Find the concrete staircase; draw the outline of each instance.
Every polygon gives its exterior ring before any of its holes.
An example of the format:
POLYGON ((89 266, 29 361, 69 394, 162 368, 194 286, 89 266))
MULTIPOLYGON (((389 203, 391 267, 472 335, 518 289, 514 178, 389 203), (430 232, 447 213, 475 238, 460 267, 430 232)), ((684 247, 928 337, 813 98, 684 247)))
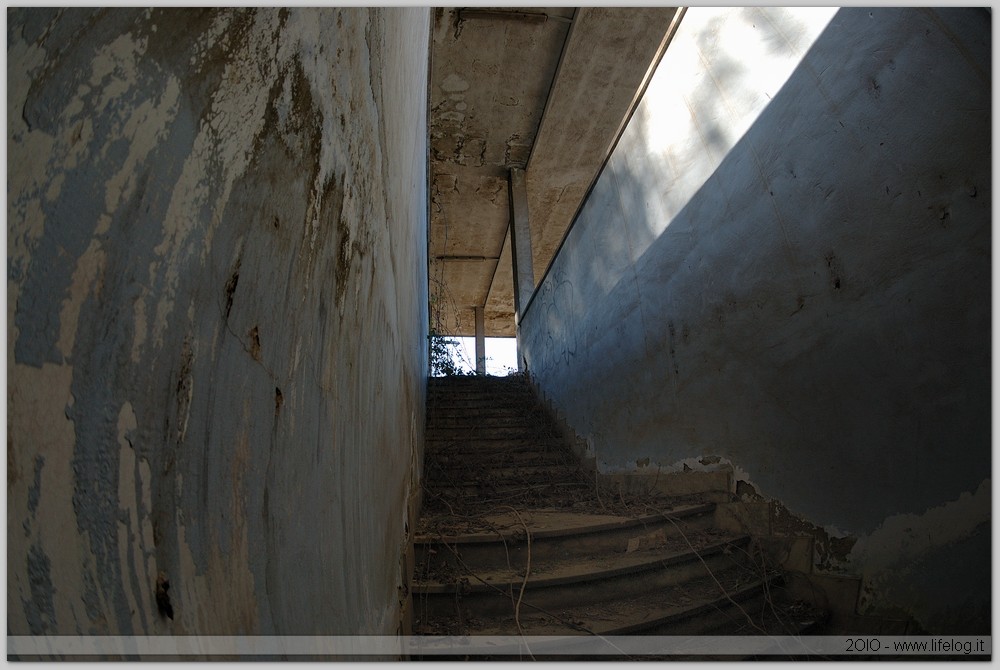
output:
POLYGON ((756 542, 749 535, 718 530, 714 520, 715 503, 704 497, 629 496, 597 489, 593 475, 581 468, 568 443, 523 376, 503 377, 442 377, 429 380, 423 507, 415 538, 414 633, 438 635, 720 635, 795 634, 817 619, 817 613, 781 598, 781 575, 769 567, 756 542))

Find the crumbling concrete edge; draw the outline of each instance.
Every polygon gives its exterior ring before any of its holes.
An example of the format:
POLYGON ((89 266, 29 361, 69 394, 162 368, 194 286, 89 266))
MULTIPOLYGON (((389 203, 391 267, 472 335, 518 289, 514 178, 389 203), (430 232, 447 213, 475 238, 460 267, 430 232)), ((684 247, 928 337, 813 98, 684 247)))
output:
POLYGON ((828 612, 829 618, 825 625, 825 634, 859 634, 908 635, 935 632, 934 622, 924 616, 919 601, 904 602, 892 590, 893 578, 926 555, 972 536, 976 530, 989 522, 991 481, 986 478, 974 493, 964 493, 957 499, 927 510, 921 514, 902 514, 888 517, 869 534, 849 534, 831 526, 822 527, 791 510, 779 500, 763 494, 747 481, 738 479, 732 501, 717 504, 715 522, 720 529, 748 533, 758 540, 766 555, 783 571, 788 597, 805 601, 828 612))

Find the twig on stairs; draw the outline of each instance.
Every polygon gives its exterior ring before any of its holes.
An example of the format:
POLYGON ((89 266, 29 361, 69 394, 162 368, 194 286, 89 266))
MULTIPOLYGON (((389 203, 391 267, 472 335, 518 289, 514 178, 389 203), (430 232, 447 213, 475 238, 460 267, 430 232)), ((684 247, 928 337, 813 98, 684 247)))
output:
MULTIPOLYGON (((536 611, 573 629, 601 639, 612 647, 620 651, 622 655, 630 660, 637 660, 637 657, 631 656, 607 638, 584 625, 571 620, 529 602, 524 603, 524 605, 536 611)), ((445 541, 443 535, 439 532, 438 534, 445 548, 452 552, 461 567, 465 570, 466 574, 485 586, 504 596, 510 595, 492 583, 488 582, 477 574, 466 564, 457 550, 445 541)))
POLYGON ((448 501, 444 497, 430 489, 423 482, 421 486, 425 494, 428 494, 446 505, 453 516, 458 516, 448 501))
POLYGON ((743 552, 754 565, 759 567, 762 577, 762 583, 765 596, 765 601, 775 619, 781 626, 787 634, 792 635, 798 634, 794 628, 790 626, 783 615, 776 606, 774 598, 771 593, 771 584, 766 563, 763 559, 764 555, 764 551, 761 545, 759 538, 755 536, 751 536, 753 540, 756 551, 756 555, 762 557, 759 565, 754 554, 740 547, 739 551, 743 552))
MULTIPOLYGON (((444 543, 445 548, 452 552, 461 567, 466 571, 467 575, 473 578, 483 585, 493 590, 502 595, 507 596, 510 594, 502 590, 494 584, 485 580, 473 571, 464 561, 456 550, 451 545, 444 543)), ((586 627, 566 619, 552 612, 531 603, 523 603, 528 607, 533 609, 544 615, 548 616, 565 624, 573 629, 593 635, 597 635, 595 632, 586 627)))
POLYGON ((694 546, 688 537, 674 519, 647 503, 646 507, 657 512, 672 524, 704 567, 712 579, 716 584, 722 593, 745 617, 750 625, 764 635, 769 635, 766 631, 755 623, 752 618, 737 601, 734 600, 718 579, 701 554, 694 546))
MULTIPOLYGON (((531 533, 519 512, 513 506, 507 506, 515 515, 522 526, 526 535, 527 549, 525 573, 515 607, 514 615, 519 634, 523 639, 524 633, 519 619, 520 608, 527 582, 530 574, 531 560, 531 533)), ((525 647, 532 660, 536 660, 526 642, 525 647)))
POLYGON ((608 511, 604 504, 600 496, 600 490, 598 472, 595 466, 594 475, 594 488, 595 496, 600 506, 603 511, 608 511))

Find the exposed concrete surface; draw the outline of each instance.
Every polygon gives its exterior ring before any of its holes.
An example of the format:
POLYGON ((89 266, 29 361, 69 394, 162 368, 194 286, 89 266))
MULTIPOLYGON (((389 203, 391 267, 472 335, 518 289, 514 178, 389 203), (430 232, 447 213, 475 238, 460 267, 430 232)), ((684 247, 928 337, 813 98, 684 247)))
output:
POLYGON ((609 154, 638 98, 654 72, 671 34, 678 7, 582 7, 577 11, 559 71, 528 166, 528 203, 532 225, 532 247, 535 251, 535 284, 540 281, 592 183, 609 154), (615 50, 597 51, 595 45, 615 45, 615 50))
POLYGON ((508 169, 529 167, 528 179, 535 277, 539 277, 553 256, 573 215, 598 171, 662 45, 676 8, 517 8, 513 9, 435 8, 430 99, 431 177, 430 290, 435 328, 448 335, 474 335, 474 308, 484 306, 487 337, 515 336, 513 280, 507 234, 510 217, 506 185, 508 169))
POLYGON ((515 295, 514 294, 515 316, 519 316, 527 306, 536 286, 533 268, 530 222, 527 203, 525 178, 524 171, 519 168, 511 168, 509 183, 511 221, 509 232, 515 295))
POLYGON ((948 634, 956 634, 975 629, 990 618, 990 601, 979 594, 989 591, 989 581, 983 582, 983 575, 991 575, 991 481, 986 479, 973 494, 963 493, 957 499, 917 514, 902 514, 889 517, 873 532, 860 538, 847 557, 847 568, 857 565, 857 571, 864 577, 859 605, 861 614, 893 608, 915 612, 926 628, 948 634))
POLYGON ((850 564, 873 586, 862 607, 887 612, 893 602, 933 631, 954 628, 958 609, 977 612, 960 625, 983 627, 990 575, 978 553, 989 506, 954 505, 966 496, 990 496, 990 57, 990 16, 983 9, 690 9, 687 13, 630 125, 521 322, 521 349, 537 384, 590 445, 602 472, 629 471, 648 458, 654 468, 709 454, 723 456, 763 493, 834 535, 881 538, 901 515, 917 515, 914 529, 945 524, 961 530, 960 537, 931 532, 929 542, 906 554, 897 542, 860 542, 850 564), (936 600, 898 597, 933 579, 940 580, 936 600), (942 556, 952 553, 971 572, 935 571, 942 556), (942 507, 949 522, 927 512, 942 507), (905 555, 913 570, 897 570, 905 555))
MULTIPOLYGON (((509 166, 524 167, 529 156, 574 12, 573 8, 523 8, 476 13, 476 9, 435 8, 430 99, 431 184, 430 287, 435 328, 450 335, 475 335, 474 307, 485 306, 509 223, 507 179, 509 166), (526 14, 539 20, 518 19, 526 14)), ((514 336, 513 310, 490 309, 485 312, 487 336, 514 336)))
POLYGON ((13 634, 387 634, 403 625, 407 589, 408 503, 419 486, 426 370, 426 71, 429 25, 428 10, 194 9, 17 9, 8 11, 7 76, 8 198, 8 494, 8 633, 13 634), (168 581, 172 620, 153 594, 160 574, 168 581))

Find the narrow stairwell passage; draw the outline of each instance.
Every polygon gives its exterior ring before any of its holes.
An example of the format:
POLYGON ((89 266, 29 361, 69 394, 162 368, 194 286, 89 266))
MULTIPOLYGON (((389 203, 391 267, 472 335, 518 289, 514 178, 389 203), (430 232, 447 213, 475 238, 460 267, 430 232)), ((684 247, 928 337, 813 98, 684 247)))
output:
POLYGON ((523 376, 502 377, 444 377, 429 379, 423 508, 415 539, 416 569, 414 580, 415 633, 437 635, 623 635, 628 634, 711 635, 796 634, 818 617, 800 605, 780 601, 780 573, 767 567, 759 547, 752 537, 717 530, 714 521, 715 503, 700 497, 630 496, 598 489, 523 376))

